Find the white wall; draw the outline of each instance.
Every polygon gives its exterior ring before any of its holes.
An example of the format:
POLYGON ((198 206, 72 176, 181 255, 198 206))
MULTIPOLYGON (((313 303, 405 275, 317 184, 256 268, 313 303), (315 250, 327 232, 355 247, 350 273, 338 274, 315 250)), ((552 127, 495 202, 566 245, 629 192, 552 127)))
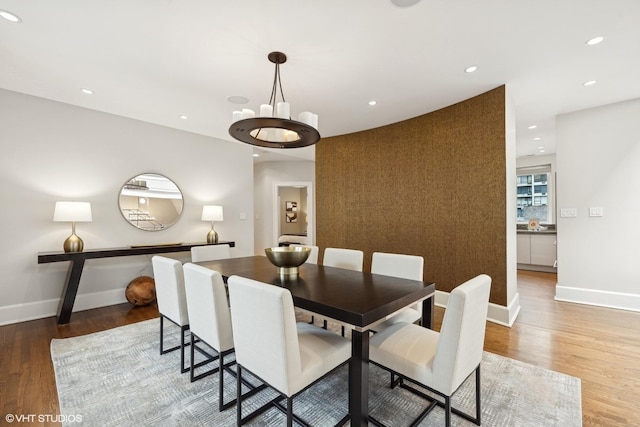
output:
POLYGON ((265 162, 256 164, 254 170, 254 191, 255 221, 255 254, 264 255, 264 248, 274 246, 273 237, 273 224, 274 220, 273 215, 274 183, 280 181, 289 181, 311 182, 314 188, 315 195, 315 162, 307 161, 286 161, 282 162, 265 162))
POLYGON ((640 229, 638 223, 640 209, 640 99, 629 101, 559 116, 557 120, 557 193, 558 211, 567 208, 577 208, 578 216, 574 218, 558 218, 558 282, 556 290, 556 299, 640 311, 640 229), (589 207, 603 207, 604 217, 589 217, 589 207))
MULTIPOLYGON (((204 241, 211 224, 200 221, 202 204, 223 205, 225 221, 216 224, 220 240, 235 240, 234 256, 253 255, 253 168, 252 147, 185 132, 7 91, 0 90, 0 198, 2 205, 0 212, 0 324, 55 315, 69 263, 37 264, 37 252, 62 251, 62 243, 70 233, 70 224, 52 222, 54 203, 59 200, 87 201, 92 203, 93 222, 77 224, 77 233, 84 240, 85 249, 119 247, 137 244, 204 241), (184 210, 178 222, 168 229, 158 232, 140 231, 124 221, 118 208, 119 190, 126 180, 142 172, 161 173, 173 180, 184 193, 184 210), (241 211, 246 213, 246 220, 239 220, 241 211)), ((149 255, 86 261, 75 310, 125 302, 124 289, 130 280, 139 275, 152 275, 149 255)), ((188 252, 176 256, 188 260, 188 252)))

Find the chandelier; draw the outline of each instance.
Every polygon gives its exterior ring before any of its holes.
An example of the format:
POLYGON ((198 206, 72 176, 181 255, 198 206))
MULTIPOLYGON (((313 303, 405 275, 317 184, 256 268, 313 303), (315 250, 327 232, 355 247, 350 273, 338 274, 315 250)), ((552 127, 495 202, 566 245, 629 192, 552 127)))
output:
POLYGON ((233 112, 233 122, 229 129, 229 134, 237 140, 256 146, 275 148, 296 148, 310 146, 320 141, 320 135, 317 129, 318 116, 310 112, 303 112, 299 114, 297 121, 290 118, 290 104, 285 101, 280 76, 280 64, 285 63, 287 59, 285 54, 281 52, 271 52, 268 56, 269 61, 275 64, 275 74, 269 104, 262 104, 258 116, 251 108, 233 112), (282 102, 277 102, 278 87, 282 102))

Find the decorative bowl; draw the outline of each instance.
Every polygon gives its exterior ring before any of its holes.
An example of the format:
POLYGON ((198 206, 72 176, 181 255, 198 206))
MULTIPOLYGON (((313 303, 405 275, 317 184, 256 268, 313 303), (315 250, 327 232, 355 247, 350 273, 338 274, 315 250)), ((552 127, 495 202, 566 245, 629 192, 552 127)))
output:
POLYGON ((285 276, 296 276, 298 273, 298 267, 304 263, 309 256, 311 249, 307 247, 299 246, 289 246, 287 247, 279 247, 265 248, 265 252, 267 257, 272 264, 279 268, 280 275, 285 276))

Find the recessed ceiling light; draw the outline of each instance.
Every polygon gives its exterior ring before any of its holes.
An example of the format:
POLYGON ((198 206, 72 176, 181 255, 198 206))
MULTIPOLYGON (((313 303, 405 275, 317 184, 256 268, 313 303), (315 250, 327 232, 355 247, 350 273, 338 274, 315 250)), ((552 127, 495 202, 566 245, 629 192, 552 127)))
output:
POLYGON ((545 149, 540 149, 539 152, 541 153, 545 153, 546 152, 545 149))
POLYGON ((16 15, 8 11, 0 9, 0 17, 4 18, 6 20, 14 23, 18 23, 22 22, 22 19, 16 15))
POLYGON ((542 139, 541 137, 534 137, 533 140, 538 141, 542 139))
POLYGON ((377 104, 378 103, 374 100, 370 100, 372 101, 369 101, 368 105, 373 106, 377 104))
POLYGON ((595 80, 592 80, 588 81, 582 84, 585 86, 590 86, 596 84, 596 81, 595 80))
POLYGON ((586 44, 587 45, 591 46, 594 45, 601 43, 604 39, 604 37, 602 36, 597 36, 587 41, 586 44))
POLYGON ((532 125, 527 128, 530 130, 532 130, 537 128, 537 125, 532 125))
POLYGON ((472 66, 467 67, 464 71, 467 73, 471 73, 476 71, 478 67, 474 65, 472 66))
POLYGON ((189 119, 188 118, 188 116, 184 115, 180 115, 179 118, 185 120, 189 119))
POLYGON ((545 147, 543 146, 539 146, 538 149, 540 150, 544 150, 545 147))
POLYGON ((92 95, 94 92, 92 90, 84 88, 82 88, 81 91, 85 94, 92 95))
POLYGON ((249 101, 249 99, 245 97, 241 96, 231 96, 227 98, 228 102, 232 103, 233 104, 247 104, 249 101))
POLYGON ((260 155, 256 153, 255 154, 254 152, 253 157, 260 157, 260 155))

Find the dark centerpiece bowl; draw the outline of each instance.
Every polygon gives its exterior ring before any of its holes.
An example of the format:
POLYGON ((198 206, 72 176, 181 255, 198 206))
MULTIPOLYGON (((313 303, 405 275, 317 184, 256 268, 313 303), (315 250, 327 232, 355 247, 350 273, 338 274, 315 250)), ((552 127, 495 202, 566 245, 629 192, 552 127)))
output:
POLYGON ((287 247, 279 247, 265 248, 265 252, 267 257, 272 264, 279 268, 279 274, 282 276, 297 276, 298 272, 298 267, 304 263, 309 256, 311 249, 307 247, 299 246, 289 246, 287 247))

